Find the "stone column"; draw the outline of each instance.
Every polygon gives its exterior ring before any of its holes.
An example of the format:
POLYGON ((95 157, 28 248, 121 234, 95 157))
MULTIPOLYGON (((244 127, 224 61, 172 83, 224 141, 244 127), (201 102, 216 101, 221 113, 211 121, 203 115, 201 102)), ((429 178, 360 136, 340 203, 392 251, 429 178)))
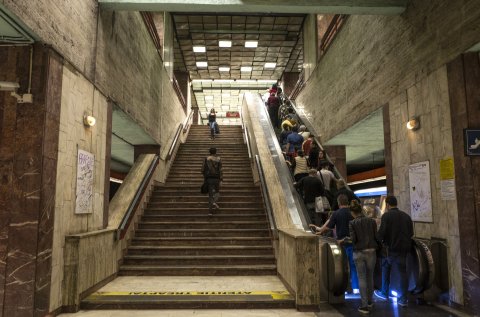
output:
MULTIPOLYGON (((54 212, 61 96, 63 59, 51 49, 42 45, 34 45, 32 59, 32 84, 33 104, 18 104, 16 99, 7 92, 0 92, 0 185, 0 271, 0 312, 5 316, 42 316, 48 315, 52 264, 50 259, 53 240, 54 212)), ((19 94, 26 93, 29 86, 30 46, 0 47, 0 80, 20 82, 19 94)))
POLYGON ((383 105, 383 123, 384 135, 385 167, 386 178, 387 192, 389 194, 394 194, 393 179, 392 153, 391 144, 390 118, 389 104, 383 105))
POLYGON ((342 177, 343 179, 347 180, 346 154, 346 147, 343 145, 333 145, 331 146, 324 146, 324 149, 332 162, 335 166, 342 177))
POLYGON ((461 250, 462 275, 464 292, 464 303, 466 308, 477 314, 480 313, 480 304, 478 300, 480 296, 480 215, 480 157, 466 156, 464 149, 464 129, 480 127, 480 74, 480 63, 478 53, 469 53, 458 57, 447 65, 451 119, 452 123, 452 131, 456 190, 458 211, 459 231, 461 250))

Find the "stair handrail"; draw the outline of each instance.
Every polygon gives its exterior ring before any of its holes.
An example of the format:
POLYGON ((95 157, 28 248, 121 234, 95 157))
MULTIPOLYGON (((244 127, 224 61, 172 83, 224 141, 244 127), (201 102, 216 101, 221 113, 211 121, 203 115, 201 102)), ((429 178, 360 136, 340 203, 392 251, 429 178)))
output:
POLYGON ((129 206, 121 221, 116 233, 116 240, 120 240, 124 238, 125 235, 133 217, 134 213, 138 206, 141 198, 146 191, 147 185, 150 181, 157 166, 159 162, 159 155, 155 155, 154 159, 151 162, 147 171, 143 177, 142 181, 137 189, 135 194, 129 205, 129 206))
POLYGON ((193 109, 185 120, 183 124, 183 133, 185 134, 189 129, 193 122, 191 119, 192 119, 194 113, 193 109))
POLYGON ((167 161, 171 159, 173 155, 173 153, 176 147, 179 140, 179 138, 183 128, 183 123, 180 123, 178 127, 173 140, 170 147, 166 157, 165 160, 167 161))
POLYGON ((346 181, 332 162, 332 161, 329 156, 325 151, 323 146, 322 145, 319 140, 319 135, 308 118, 305 116, 303 110, 301 113, 299 110, 295 105, 294 101, 290 100, 289 98, 285 96, 285 98, 287 102, 294 110, 299 120, 299 124, 304 125, 305 125, 306 129, 315 137, 314 140, 315 142, 324 153, 325 154, 325 158, 333 167, 333 172, 336 178, 344 180, 346 188, 350 190, 350 187, 348 186, 346 181))
POLYGON ((271 202, 265 177, 264 171, 260 159, 259 155, 255 155, 255 161, 257 168, 259 176, 261 186, 262 194, 264 199, 264 203, 266 208, 268 220, 269 220, 270 228, 273 238, 276 239, 278 238, 277 226, 273 215, 273 211, 271 202))

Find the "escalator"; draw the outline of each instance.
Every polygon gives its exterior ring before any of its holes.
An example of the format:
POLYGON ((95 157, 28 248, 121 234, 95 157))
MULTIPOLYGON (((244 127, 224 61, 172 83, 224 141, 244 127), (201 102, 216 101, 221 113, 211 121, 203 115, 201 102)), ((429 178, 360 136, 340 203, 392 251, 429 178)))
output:
MULTIPOLYGON (((320 286, 322 298, 332 304, 341 303, 345 301, 345 293, 349 285, 349 279, 350 275, 348 261, 346 254, 343 248, 337 243, 335 239, 321 236, 319 239, 319 249, 321 273, 320 276, 320 286)), ((408 291, 413 295, 417 295, 421 294, 432 286, 435 276, 435 269, 432 254, 427 245, 422 241, 418 239, 413 239, 412 248, 411 252, 407 257, 407 272, 409 279, 408 291)), ((293 197, 296 202, 296 206, 305 230, 309 230, 304 224, 309 218, 302 200, 296 191, 292 190, 293 197)), ((306 126, 308 131, 315 136, 318 135, 312 125, 308 120, 295 106, 294 102, 287 100, 287 102, 294 110, 299 120, 298 124, 306 126)), ((374 275, 374 285, 376 289, 381 289, 381 259, 377 258, 377 263, 374 275)), ((399 287, 398 275, 392 267, 392 275, 390 288, 393 292, 392 296, 399 287)), ((342 178, 338 171, 334 166, 333 172, 337 178, 342 178)), ((273 133, 266 108, 265 110, 265 117, 273 133)), ((318 138, 314 138, 321 150, 323 146, 318 142, 318 138)), ((289 177, 289 182, 293 183, 293 178, 289 177)), ((293 188, 292 183, 290 187, 293 188)))

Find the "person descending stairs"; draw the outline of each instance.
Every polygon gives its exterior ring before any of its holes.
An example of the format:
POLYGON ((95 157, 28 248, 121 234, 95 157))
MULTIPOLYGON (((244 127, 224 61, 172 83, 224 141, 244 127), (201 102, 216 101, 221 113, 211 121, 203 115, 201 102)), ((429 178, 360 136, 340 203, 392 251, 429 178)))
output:
MULTIPOLYGON (((255 185, 247 149, 240 126, 221 126, 222 133, 213 140, 209 139, 209 129, 204 126, 192 126, 185 144, 181 144, 164 186, 157 186, 154 190, 118 272, 119 276, 214 276, 270 276, 276 280, 276 263, 270 229, 261 193, 260 187, 255 185), (204 179, 200 169, 211 147, 216 147, 223 165, 223 180, 220 190, 219 209, 209 216, 208 195, 199 193, 204 179)), ((273 296, 263 294, 263 300, 255 300, 262 308, 273 307, 282 308, 295 306, 295 300, 282 286, 283 291, 278 293, 275 300, 271 300, 273 296)), ((92 295, 84 301, 83 307, 100 307, 99 298, 92 295)), ((233 296, 229 300, 254 307, 246 298, 233 296)), ((183 300, 183 307, 188 307, 188 300, 183 300)), ((207 300, 202 307, 212 307, 207 300)), ((232 304, 226 303, 223 307, 232 308, 232 304)), ((235 290, 235 285, 230 285, 229 290, 235 290)), ((109 307, 104 301, 102 308, 109 307)), ((229 301, 224 296, 222 301, 229 301)))

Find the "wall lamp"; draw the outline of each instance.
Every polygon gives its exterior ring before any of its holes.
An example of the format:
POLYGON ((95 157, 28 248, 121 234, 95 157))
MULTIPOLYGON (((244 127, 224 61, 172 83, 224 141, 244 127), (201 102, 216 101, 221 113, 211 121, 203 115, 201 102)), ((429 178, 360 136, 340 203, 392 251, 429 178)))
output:
POLYGON ((83 122, 86 127, 93 127, 96 123, 96 118, 92 116, 88 115, 84 115, 83 122))
POLYGON ((415 117, 411 117, 409 121, 407 123, 407 129, 414 131, 419 129, 420 127, 420 123, 419 118, 414 116, 415 117))

